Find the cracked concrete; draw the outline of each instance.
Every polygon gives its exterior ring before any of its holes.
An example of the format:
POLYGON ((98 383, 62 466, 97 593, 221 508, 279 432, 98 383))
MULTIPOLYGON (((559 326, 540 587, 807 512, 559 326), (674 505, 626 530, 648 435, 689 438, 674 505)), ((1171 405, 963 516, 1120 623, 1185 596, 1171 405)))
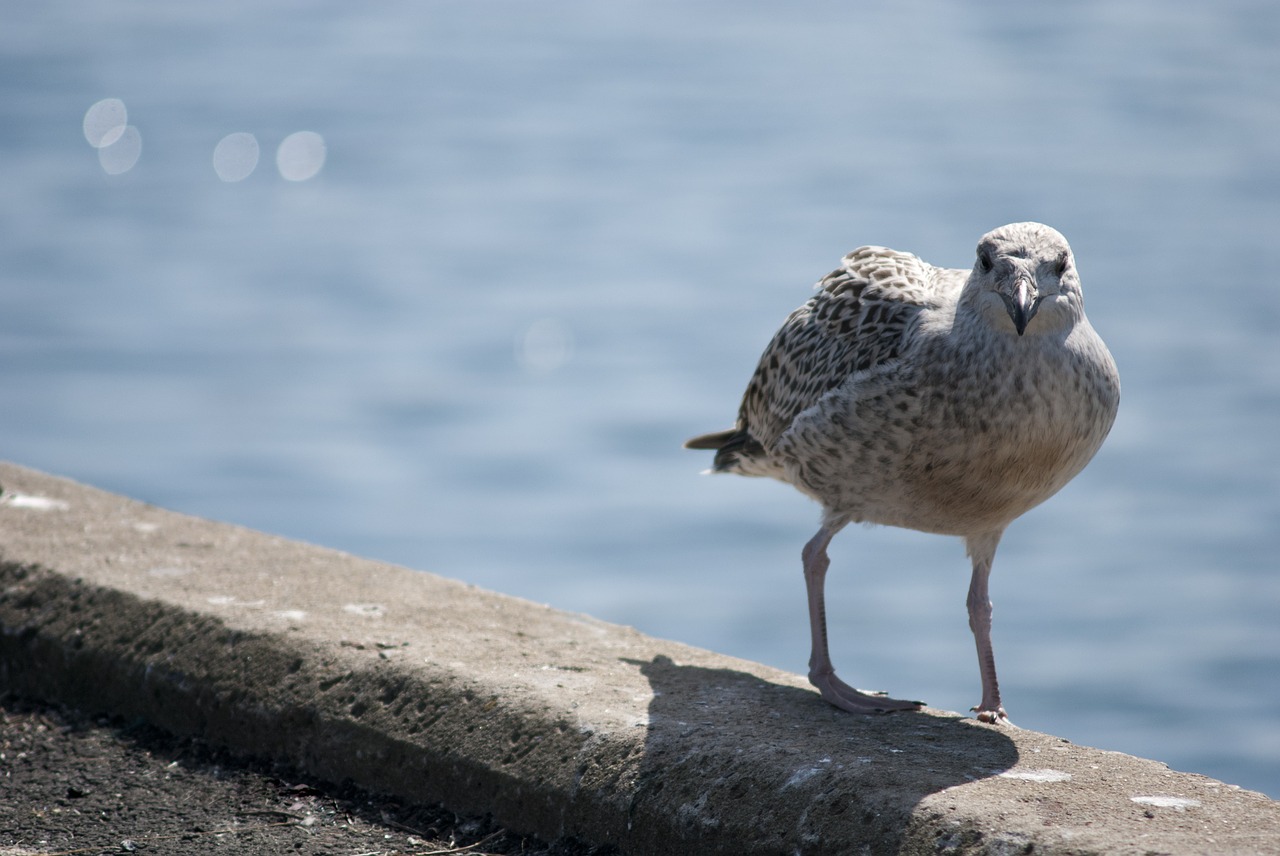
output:
POLYGON ((851 717, 822 702, 801 677, 419 572, 165 510, 10 464, 0 464, 0 687, 94 711, 144 718, 160 727, 408 800, 443 803, 463 813, 490 813, 503 825, 547 839, 570 837, 635 853, 1280 853, 1280 806, 1265 796, 1140 758, 1073 745, 1049 734, 984 725, 945 710, 879 717, 851 717))

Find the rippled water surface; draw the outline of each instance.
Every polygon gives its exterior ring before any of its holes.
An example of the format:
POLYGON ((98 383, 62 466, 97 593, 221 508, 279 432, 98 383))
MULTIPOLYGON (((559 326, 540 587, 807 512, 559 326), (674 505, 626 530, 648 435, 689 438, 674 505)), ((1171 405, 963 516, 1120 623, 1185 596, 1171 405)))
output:
MULTIPOLYGON (((0 455, 176 509, 390 560, 800 672, 809 654, 798 550, 816 528, 817 508, 785 485, 698 475, 708 457, 679 449, 686 435, 729 426, 753 363, 776 326, 848 249, 868 242, 913 250, 939 264, 968 268, 977 236, 1000 223, 1038 218, 1073 241, 1093 320, 1121 366, 1125 397, 1111 439, 1084 475, 1008 531, 993 574, 997 649, 1007 704, 1017 723, 1280 795, 1280 295, 1274 265, 1280 224, 1280 11, 1264 4, 1079 3, 1068 6, 905 4, 584 3, 184 4, 50 1, 7 9, 0 44, 0 455)), ((964 608, 968 569, 959 541, 897 530, 852 528, 835 540, 829 595, 835 661, 853 681, 960 711, 978 701, 978 678, 964 608)))

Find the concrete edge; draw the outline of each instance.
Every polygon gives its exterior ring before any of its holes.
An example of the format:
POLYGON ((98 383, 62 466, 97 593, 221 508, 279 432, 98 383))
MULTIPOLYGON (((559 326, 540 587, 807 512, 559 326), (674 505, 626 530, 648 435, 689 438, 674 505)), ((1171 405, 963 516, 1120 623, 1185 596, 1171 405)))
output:
POLYGON ((0 464, 0 687, 93 710, 146 719, 167 729, 417 802, 440 802, 464 813, 489 813, 506 826, 550 840, 569 837, 634 853, 985 852, 1087 853, 1198 852, 1280 853, 1280 808, 1266 797, 1129 756, 1074 746, 1050 735, 985 726, 943 711, 869 719, 845 715, 822 703, 799 677, 417 572, 174 513, 8 464, 0 464))

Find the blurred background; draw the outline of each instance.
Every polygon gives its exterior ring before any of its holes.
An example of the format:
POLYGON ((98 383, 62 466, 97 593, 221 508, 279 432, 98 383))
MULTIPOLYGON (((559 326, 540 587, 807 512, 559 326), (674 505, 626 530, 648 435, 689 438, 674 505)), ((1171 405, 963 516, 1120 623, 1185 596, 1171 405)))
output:
MULTIPOLYGON (((970 268, 977 237, 1002 223, 1035 218, 1059 228, 1073 242, 1092 320, 1120 364, 1125 395, 1111 439, 1082 476, 1007 532, 992 580, 996 647, 1008 709, 1016 723, 1280 795, 1280 289, 1275 281, 1280 184, 1280 6, 1256 2, 1054 4, 635 2, 164 3, 45 0, 0 12, 0 456, 164 506, 438 573, 801 673, 809 652, 799 549, 817 528, 818 507, 780 483, 698 475, 711 456, 679 448, 686 436, 729 426, 758 355, 780 322, 849 249, 871 242, 913 251, 940 265, 970 268)), ((960 711, 979 701, 978 672, 964 607, 969 568, 958 539, 854 526, 835 539, 828 595, 834 659, 850 681, 960 711)))

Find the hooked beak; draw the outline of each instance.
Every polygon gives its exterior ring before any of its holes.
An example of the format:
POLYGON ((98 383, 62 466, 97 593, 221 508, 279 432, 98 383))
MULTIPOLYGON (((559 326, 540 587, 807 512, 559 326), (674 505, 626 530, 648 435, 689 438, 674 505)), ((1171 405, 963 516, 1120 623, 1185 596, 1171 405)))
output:
POLYGON ((1016 281, 1012 290, 1012 295, 1000 290, 1000 295, 1019 336, 1023 335, 1027 326, 1038 309, 1041 300, 1034 283, 1029 277, 1019 276, 1016 281))

